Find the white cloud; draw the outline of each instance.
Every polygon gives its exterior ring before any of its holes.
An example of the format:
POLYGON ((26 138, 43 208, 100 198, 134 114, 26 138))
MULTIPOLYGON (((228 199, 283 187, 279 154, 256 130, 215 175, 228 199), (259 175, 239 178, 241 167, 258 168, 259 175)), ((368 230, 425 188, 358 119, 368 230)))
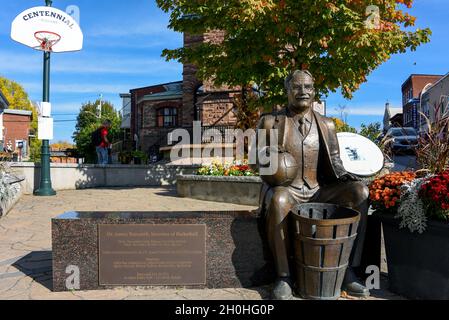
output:
MULTIPOLYGON (((106 94, 110 93, 115 94, 126 92, 135 87, 135 85, 125 84, 101 84, 95 83, 73 84, 68 83, 66 84, 51 84, 51 93, 91 93, 96 94, 101 93, 106 94)), ((22 84, 27 92, 40 92, 42 89, 42 83, 27 82, 22 84)))
MULTIPOLYGON (((381 104, 377 105, 379 106, 365 106, 361 105, 357 106, 348 106, 345 112, 347 112, 348 116, 352 115, 371 116, 384 116, 385 106, 381 104)), ((335 110, 328 110, 328 115, 331 116, 340 116, 339 112, 335 110)))
MULTIPOLYGON (((59 55, 53 59, 51 68, 52 72, 59 72, 79 74, 124 74, 128 75, 139 74, 175 73, 180 73, 182 69, 182 65, 173 61, 167 62, 162 58, 130 58, 125 56, 104 54, 100 55, 85 54, 78 56, 72 54, 68 56, 59 55)), ((34 73, 41 72, 42 68, 42 61, 41 54, 30 51, 30 54, 18 54, 10 52, 4 52, 0 53, 0 69, 3 73, 7 72, 16 73, 34 73)))
POLYGON ((132 24, 126 23, 113 25, 107 24, 109 25, 102 24, 89 29, 85 34, 91 37, 120 37, 127 36, 125 37, 140 36, 159 36, 163 35, 168 37, 173 36, 174 32, 168 28, 168 21, 156 21, 148 19, 147 21, 136 24, 132 24))

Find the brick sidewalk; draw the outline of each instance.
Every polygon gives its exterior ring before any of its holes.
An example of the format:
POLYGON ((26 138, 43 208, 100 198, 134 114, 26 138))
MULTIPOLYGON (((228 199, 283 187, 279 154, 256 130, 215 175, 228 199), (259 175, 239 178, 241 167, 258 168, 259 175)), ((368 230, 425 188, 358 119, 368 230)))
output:
MULTIPOLYGON (((58 192, 56 197, 44 197, 24 196, 7 216, 0 219, 0 299, 153 299, 195 299, 252 300, 267 299, 269 295, 269 288, 265 287, 249 289, 166 289, 158 288, 150 289, 135 287, 118 288, 111 290, 52 293, 51 288, 51 219, 67 211, 174 211, 178 210, 191 211, 201 210, 206 207, 210 210, 250 210, 256 208, 247 206, 210 202, 176 197, 174 188, 159 188, 113 189, 96 189, 58 192)), ((397 299, 400 298, 384 290, 375 291, 370 299, 397 299)))

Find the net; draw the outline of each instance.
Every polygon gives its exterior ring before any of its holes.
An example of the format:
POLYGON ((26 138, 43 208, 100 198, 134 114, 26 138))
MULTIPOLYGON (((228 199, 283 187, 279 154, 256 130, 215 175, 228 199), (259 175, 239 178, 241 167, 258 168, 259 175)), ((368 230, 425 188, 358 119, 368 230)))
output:
POLYGON ((51 52, 54 45, 58 43, 61 39, 60 35, 56 33, 48 31, 39 31, 34 33, 34 35, 36 39, 39 43, 40 45, 35 48, 43 51, 50 52, 51 52))

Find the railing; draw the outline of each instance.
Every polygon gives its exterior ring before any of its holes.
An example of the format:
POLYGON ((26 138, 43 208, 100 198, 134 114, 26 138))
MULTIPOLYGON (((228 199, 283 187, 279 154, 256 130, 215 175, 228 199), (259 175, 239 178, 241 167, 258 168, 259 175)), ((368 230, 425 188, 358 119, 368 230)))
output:
MULTIPOLYGON (((234 138, 234 134, 227 132, 227 131, 236 129, 234 126, 226 126, 222 125, 220 126, 214 125, 216 126, 202 126, 201 129, 201 140, 200 138, 201 143, 212 143, 210 142, 219 143, 228 143, 233 142, 234 138)), ((191 144, 195 142, 193 138, 194 138, 193 133, 193 127, 183 128, 188 131, 190 138, 190 142, 191 144)))
MULTIPOLYGON (((201 126, 201 143, 208 143, 212 142, 219 143, 228 143, 233 142, 234 138, 233 134, 227 133, 227 130, 232 130, 236 127, 227 125, 223 125, 221 126, 201 126), (214 133, 209 131, 209 137, 207 131, 211 129, 218 130, 214 133)), ((161 128, 158 133, 157 142, 152 145, 161 147, 169 145, 169 140, 172 141, 171 145, 174 145, 181 140, 169 139, 170 134, 171 134, 178 129, 182 129, 187 131, 190 139, 189 143, 192 144, 197 141, 193 139, 193 133, 194 129, 191 125, 190 127, 166 128, 161 128)))

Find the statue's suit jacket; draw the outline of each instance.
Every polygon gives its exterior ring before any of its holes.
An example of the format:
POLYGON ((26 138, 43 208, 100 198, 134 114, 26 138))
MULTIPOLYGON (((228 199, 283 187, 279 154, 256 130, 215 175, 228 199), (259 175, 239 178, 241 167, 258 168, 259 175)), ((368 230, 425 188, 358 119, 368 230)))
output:
MULTIPOLYGON (((330 184, 337 181, 339 178, 347 173, 343 166, 340 156, 339 147, 334 122, 329 118, 325 117, 314 111, 313 115, 318 126, 320 148, 318 170, 318 181, 320 185, 330 184)), ((267 134, 267 140, 270 146, 276 145, 281 147, 288 152, 289 147, 284 144, 285 136, 292 134, 293 130, 297 130, 294 126, 293 121, 285 121, 289 117, 285 108, 278 112, 262 115, 258 125, 258 129, 265 129, 267 134), (278 129, 278 141, 269 141, 270 129, 278 129)), ((262 205, 264 201, 266 192, 271 187, 264 183, 260 200, 262 205)), ((299 165, 303 165, 301 162, 299 165)))

